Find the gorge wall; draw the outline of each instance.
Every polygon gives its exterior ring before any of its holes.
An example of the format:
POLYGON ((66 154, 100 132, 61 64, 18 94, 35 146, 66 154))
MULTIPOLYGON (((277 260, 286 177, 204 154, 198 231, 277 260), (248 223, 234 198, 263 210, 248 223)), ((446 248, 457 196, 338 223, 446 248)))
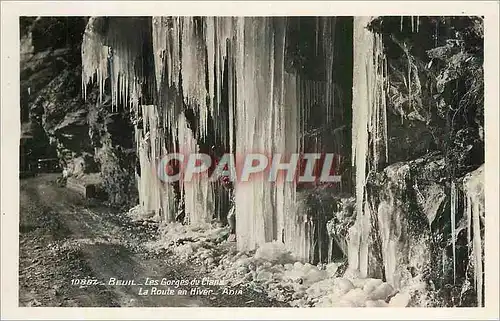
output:
MULTIPOLYGON (((235 203, 237 246, 240 251, 253 250, 267 241, 280 240, 300 259, 311 263, 345 261, 349 273, 381 278, 398 288, 412 288, 413 305, 483 306, 484 208, 483 23, 478 17, 252 17, 94 17, 82 20, 71 47, 73 60, 61 66, 54 80, 38 76, 34 66, 21 77, 22 92, 31 91, 21 103, 31 111, 24 113, 46 134, 63 162, 75 176, 82 172, 99 172, 107 181, 108 193, 115 203, 136 203, 130 191, 137 190, 139 204, 163 222, 181 221, 190 225, 225 220, 233 198, 235 203), (207 153, 219 158, 226 152, 242 155, 249 152, 275 153, 336 153, 336 173, 342 177, 341 183, 327 185, 273 184, 262 180, 243 183, 210 182, 203 178, 189 182, 169 183, 160 179, 157 167, 164 155, 171 153, 207 153), (35 92, 37 78, 44 89, 35 92)), ((57 62, 57 50, 37 52, 35 43, 33 57, 44 54, 57 62)))
POLYGON ((81 89, 81 76, 82 72, 81 49, 83 35, 88 19, 83 17, 21 17, 20 22, 21 48, 20 71, 20 99, 22 131, 21 136, 21 157, 26 157, 28 162, 35 162, 40 158, 58 157, 62 168, 70 175, 83 178, 96 173, 100 173, 102 184, 111 204, 127 208, 135 204, 137 193, 133 176, 135 161, 135 151, 133 137, 133 129, 128 114, 113 112, 110 107, 110 97, 107 93, 102 100, 98 100, 99 88, 93 88, 84 100, 81 89))

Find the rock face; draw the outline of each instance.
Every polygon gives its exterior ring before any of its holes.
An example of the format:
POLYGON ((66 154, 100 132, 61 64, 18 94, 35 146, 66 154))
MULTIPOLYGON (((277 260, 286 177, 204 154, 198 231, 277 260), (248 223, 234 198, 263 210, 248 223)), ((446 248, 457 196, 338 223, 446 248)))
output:
POLYGON ((135 203, 134 183, 133 154, 128 157, 121 157, 133 146, 132 131, 129 118, 126 113, 114 114, 105 100, 100 101, 96 91, 91 87, 87 99, 83 99, 81 81, 81 45, 84 29, 87 22, 86 18, 64 18, 38 17, 38 18, 21 18, 21 120, 23 124, 23 135, 31 137, 23 140, 24 150, 30 150, 30 158, 58 157, 65 173, 85 181, 86 177, 100 176, 111 203, 118 205, 135 203))

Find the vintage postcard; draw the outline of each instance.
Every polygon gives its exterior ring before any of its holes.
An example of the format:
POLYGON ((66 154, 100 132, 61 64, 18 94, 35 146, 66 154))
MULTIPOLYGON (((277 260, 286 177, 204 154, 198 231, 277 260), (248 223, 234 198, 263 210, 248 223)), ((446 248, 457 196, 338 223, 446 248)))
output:
POLYGON ((87 319, 224 319, 255 318, 317 319, 490 318, 498 318, 498 8, 498 2, 125 2, 39 2, 2 2, 2 318, 87 319), (417 308, 419 313, 407 312, 402 308, 417 308))

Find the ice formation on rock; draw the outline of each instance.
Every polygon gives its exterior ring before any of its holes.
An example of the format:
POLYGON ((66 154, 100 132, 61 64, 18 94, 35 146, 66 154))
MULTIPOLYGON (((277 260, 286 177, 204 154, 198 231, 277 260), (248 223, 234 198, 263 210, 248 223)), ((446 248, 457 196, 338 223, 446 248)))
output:
MULTIPOLYGON (((323 115, 320 126, 327 125, 342 116, 336 105, 336 86, 333 78, 335 18, 323 17, 316 20, 316 49, 324 58, 325 79, 315 79, 286 67, 288 18, 263 17, 163 17, 143 18, 99 17, 90 19, 82 43, 82 81, 85 94, 90 82, 96 81, 102 94, 109 81, 113 107, 130 105, 135 121, 137 148, 141 171, 138 175, 139 196, 143 209, 161 214, 164 221, 174 221, 178 208, 175 185, 159 181, 157 167, 162 156, 173 152, 196 153, 206 151, 213 145, 235 154, 236 159, 250 152, 282 155, 285 163, 287 154, 301 152, 320 152, 325 142, 321 134, 311 135, 318 125, 309 123, 313 114, 323 115)), ((376 233, 381 239, 383 267, 388 284, 394 288, 399 288, 401 276, 398 269, 403 255, 399 248, 404 239, 403 213, 391 189, 376 208, 370 208, 366 187, 367 173, 380 171, 388 158, 386 93, 388 84, 387 67, 381 35, 372 33, 366 28, 372 17, 354 17, 352 113, 352 163, 355 168, 356 219, 349 231, 346 248, 350 270, 358 270, 362 279, 369 275, 371 233, 376 233), (377 231, 371 230, 376 222, 377 231)), ((297 202, 295 181, 273 184, 261 178, 248 182, 235 182, 232 191, 235 200, 237 245, 240 251, 252 250, 272 241, 282 242, 300 260, 309 262, 314 255, 314 242, 329 242, 316 237, 318 222, 311 219, 297 202)), ((482 304, 483 281, 481 227, 484 212, 481 168, 464 179, 463 186, 469 239, 472 243, 478 304, 482 304)), ((204 179, 178 185, 188 224, 209 223, 214 217, 217 199, 216 184, 204 179)), ((438 185, 418 195, 417 203, 425 209, 430 227, 436 217, 445 194, 438 185)), ((451 214, 454 275, 456 254, 456 220, 460 196, 458 182, 451 185, 451 214)), ((384 306, 377 298, 370 298, 358 288, 347 297, 356 305, 384 306)), ((386 172, 391 180, 404 179, 409 168, 395 166, 386 172)), ((394 302, 408 302, 407 294, 402 293, 394 302)), ((418 32, 419 20, 411 17, 412 28, 418 32)), ((409 82, 419 75, 409 67, 409 82)))
POLYGON ((87 86, 96 76, 101 95, 104 91, 104 83, 109 77, 111 86, 112 105, 126 104, 133 101, 129 98, 132 93, 139 97, 141 96, 141 85, 146 84, 153 85, 144 67, 145 48, 144 44, 150 37, 150 31, 146 22, 142 18, 118 17, 112 18, 94 17, 89 20, 82 43, 82 75, 84 94, 86 94, 87 86))
POLYGON ((368 254, 370 227, 370 214, 367 206, 365 192, 366 176, 368 171, 376 171, 379 163, 383 157, 387 158, 387 123, 385 94, 387 83, 385 79, 386 64, 381 36, 370 32, 366 28, 372 17, 354 17, 353 92, 352 109, 353 114, 352 133, 352 157, 356 172, 356 221, 349 234, 349 266, 353 269, 359 270, 365 277, 368 272, 368 254))
POLYGON ((475 280, 475 286, 477 293, 477 302, 479 307, 483 307, 483 259, 484 255, 483 250, 483 244, 481 232, 481 225, 484 225, 484 216, 485 212, 484 203, 484 164, 480 167, 466 176, 463 181, 463 187, 465 195, 465 207, 469 240, 470 244, 472 233, 472 252, 475 280))

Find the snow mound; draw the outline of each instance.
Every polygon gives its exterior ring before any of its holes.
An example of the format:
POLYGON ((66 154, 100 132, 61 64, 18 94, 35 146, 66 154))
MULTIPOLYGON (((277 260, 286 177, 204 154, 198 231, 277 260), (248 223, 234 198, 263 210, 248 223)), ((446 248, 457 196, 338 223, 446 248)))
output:
POLYGON ((281 242, 274 241, 274 242, 267 243, 258 248, 256 252, 254 257, 257 259, 262 259, 274 263, 278 263, 283 264, 293 262, 295 261, 290 251, 286 249, 285 244, 281 242))
POLYGON ((361 278, 357 271, 348 269, 342 276, 338 275, 340 263, 334 263, 314 265, 297 261, 283 243, 275 241, 264 244, 254 252, 237 252, 233 242, 225 242, 229 234, 229 229, 210 224, 204 224, 193 226, 184 225, 179 223, 172 223, 161 227, 161 237, 156 241, 148 243, 151 250, 167 249, 180 260, 192 264, 198 265, 202 273, 209 273, 211 278, 217 279, 229 286, 244 286, 259 292, 264 292, 271 298, 298 307, 404 307, 409 305, 411 294, 407 292, 399 292, 389 284, 379 279, 369 278, 361 278))

